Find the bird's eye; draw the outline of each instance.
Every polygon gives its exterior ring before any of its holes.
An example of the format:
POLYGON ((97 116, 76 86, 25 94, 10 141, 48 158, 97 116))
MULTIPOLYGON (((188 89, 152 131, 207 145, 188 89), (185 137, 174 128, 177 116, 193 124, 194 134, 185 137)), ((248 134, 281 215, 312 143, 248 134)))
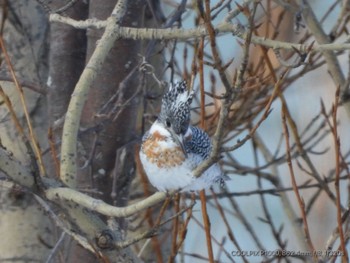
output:
POLYGON ((169 119, 166 119, 166 125, 169 129, 171 127, 171 123, 169 119))

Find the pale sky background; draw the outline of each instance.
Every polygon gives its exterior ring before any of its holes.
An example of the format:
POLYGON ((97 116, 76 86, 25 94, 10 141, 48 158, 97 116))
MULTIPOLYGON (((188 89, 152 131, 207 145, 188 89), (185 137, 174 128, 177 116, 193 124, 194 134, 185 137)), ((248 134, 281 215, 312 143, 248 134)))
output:
MULTIPOLYGON (((285 94, 290 111, 297 124, 299 131, 303 131, 305 127, 320 110, 320 100, 322 99, 327 110, 330 110, 331 106, 334 101, 335 87, 324 65, 321 69, 307 74, 289 87, 285 94)), ((336 225, 336 211, 334 205, 330 203, 329 198, 323 194, 308 217, 311 237, 316 249, 323 250, 327 240, 336 225)), ((272 235, 269 226, 259 221, 257 217, 264 217, 258 195, 246 197, 239 197, 235 199, 267 249, 272 250, 278 248, 272 235)), ((284 225, 283 238, 288 240, 288 250, 305 251, 305 249, 299 247, 294 236, 289 219, 285 217, 284 211, 279 197, 266 195, 270 211, 276 226, 284 225)), ((273 110, 269 117, 257 131, 264 138, 274 153, 282 133, 280 105, 278 100, 273 103, 273 110)), ((184 252, 200 254, 207 257, 205 237, 204 233, 192 219, 189 226, 184 248, 184 252)), ((327 175, 329 171, 335 167, 334 147, 333 137, 329 136, 318 147, 320 151, 330 148, 326 155, 318 156, 311 156, 321 174, 327 175)), ((209 214, 212 226, 211 230, 219 242, 226 236, 226 243, 225 247, 228 252, 237 250, 229 239, 223 222, 217 210, 209 207, 209 214)), ((218 44, 222 54, 223 59, 237 58, 235 66, 239 65, 241 49, 237 44, 236 39, 229 35, 218 38, 218 44)), ((230 223, 241 248, 246 251, 257 250, 253 241, 239 220, 233 216, 229 216, 230 223)), ((231 175, 231 179, 226 185, 234 192, 240 192, 258 189, 256 176, 239 176, 231 175)), ((338 112, 338 118, 340 122, 339 131, 342 153, 349 151, 349 117, 341 107, 338 112)), ((250 166, 254 165, 251 142, 247 142, 244 146, 234 152, 234 156, 242 163, 250 166)), ((328 8, 327 1, 313 1, 317 15, 324 14, 328 8)), ((290 186, 290 176, 287 165, 279 169, 279 174, 283 180, 285 186, 290 186)), ((325 22, 325 29, 329 30, 334 23, 339 11, 339 6, 333 11, 329 20, 325 22)), ((293 162, 296 176, 299 183, 305 182, 309 177, 299 170, 295 162, 293 162)), ((347 74, 348 64, 347 53, 339 59, 345 75, 347 74)), ((342 199, 348 198, 347 189, 347 183, 343 181, 341 183, 342 199)), ((187 17, 184 27, 189 28, 194 27, 193 17, 187 17)), ((197 219, 201 221, 200 202, 197 203, 194 214, 197 219)), ((183 45, 179 44, 177 57, 182 65, 183 45)), ((185 256, 185 262, 203 262, 205 261, 185 256)), ((306 202, 310 196, 307 191, 299 191, 306 202)), ((248 257, 249 262, 259 262, 261 258, 248 257)), ((296 201, 294 193, 290 192, 289 197, 292 202, 296 201)), ((192 49, 189 49, 188 61, 191 62, 192 49)), ((214 255, 218 254, 218 247, 214 244, 214 255)), ((235 262, 242 262, 241 257, 234 257, 235 262)), ((295 212, 300 215, 299 207, 295 205, 295 212)), ((239 15, 238 20, 243 23, 245 19, 239 15)), ((273 188, 273 185, 266 185, 266 188, 273 188)), ((221 199, 221 204, 225 205, 225 200, 221 199)), ((219 1, 211 1, 213 5, 219 1)), ((195 84, 198 85, 198 77, 195 84)), ((334 184, 329 185, 333 189, 334 184)), ((208 46, 207 51, 211 52, 208 46)), ((226 262, 231 262, 228 258, 226 262)), ((334 1, 330 1, 329 5, 334 1)), ((219 17, 216 21, 220 21, 219 17)))

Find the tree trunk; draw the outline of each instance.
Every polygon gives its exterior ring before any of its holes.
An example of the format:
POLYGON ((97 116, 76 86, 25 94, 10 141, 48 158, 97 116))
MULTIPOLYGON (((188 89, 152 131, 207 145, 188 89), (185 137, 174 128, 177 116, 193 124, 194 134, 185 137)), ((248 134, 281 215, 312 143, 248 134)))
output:
MULTIPOLYGON (((148 41, 117 40, 92 87, 82 115, 78 149, 79 153, 78 182, 79 190, 90 193, 97 198, 118 206, 126 206, 129 198, 129 187, 135 175, 135 145, 140 142, 140 113, 146 83, 152 83, 150 79, 139 71, 139 66, 142 59, 140 55, 145 53, 148 41), (147 77, 148 81, 142 81, 142 77, 147 77)), ((38 76, 31 82, 40 83, 47 83, 47 90, 42 86, 38 85, 37 89, 44 90, 45 97, 39 93, 34 93, 32 102, 34 123, 38 126, 37 131, 40 145, 44 154, 45 166, 49 177, 57 178, 59 170, 56 166, 47 142, 47 128, 53 129, 53 140, 56 153, 60 153, 62 126, 71 95, 86 63, 95 49, 96 45, 104 30, 78 30, 65 24, 53 23, 50 26, 50 38, 47 42, 47 30, 42 31, 41 46, 35 50, 35 57, 32 72, 25 74, 27 68, 21 64, 17 70, 27 76, 38 76), (49 57, 47 50, 46 44, 49 44, 49 57)), ((25 194, 16 188, 1 192, 2 212, 0 219, 1 227, 7 238, 2 239, 1 254, 5 258, 19 257, 41 261, 46 261, 50 253, 64 262, 96 262, 96 256, 86 250, 66 235, 63 243, 59 243, 60 250, 52 251, 61 236, 62 230, 56 227, 47 215, 36 210, 42 210, 29 194, 25 194), (28 224, 18 220, 23 218, 28 224)), ((83 1, 78 1, 75 5, 64 11, 67 16, 77 20, 83 20, 89 17, 104 20, 108 18, 117 1, 111 0, 101 5, 99 1, 90 1, 89 6, 83 1)), ((142 27, 154 21, 153 13, 148 9, 147 0, 129 1, 127 12, 122 21, 123 26, 142 27)), ((48 6, 34 5, 48 27, 47 15, 43 12, 61 8, 61 3, 53 2, 48 6)), ((124 239, 127 232, 127 222, 123 219, 119 219, 116 224, 120 230, 119 240, 124 239)), ((24 20, 23 24, 36 25, 33 21, 39 20, 37 14, 29 14, 25 17, 21 12, 18 16, 22 19, 33 19, 29 22, 24 20)), ((118 259, 111 259, 120 262, 132 259, 129 254, 120 251, 118 259)), ((29 5, 17 4, 20 6, 11 5, 12 9, 18 12, 29 5)), ((153 83, 152 92, 160 94, 159 86, 153 83)), ((16 140, 18 134, 13 132, 11 140, 16 140)), ((35 36, 27 36, 22 31, 20 35, 31 39, 35 36)), ((14 105, 22 112, 22 104, 14 105)), ((154 56, 153 61, 159 62, 159 56, 154 56)), ((15 90, 12 85, 6 92, 15 90)), ((11 124, 7 130, 13 129, 12 122, 7 122, 11 124)), ((23 155, 20 159, 27 160, 27 156, 23 155)), ((23 153, 25 148, 21 142, 21 148, 23 153)), ((160 3, 154 1, 154 8, 160 3)), ((36 27, 43 28, 42 23, 36 27)), ((14 47, 14 55, 18 55, 14 47)), ((21 60, 16 56, 16 62, 21 60)), ((20 152, 14 155, 20 157, 20 152)), ((60 156, 55 156, 57 162, 60 156)), ((12 38, 9 42, 15 43, 12 38)), ((27 48, 26 54, 30 53, 27 48)))
MULTIPOLYGON (((3 34, 6 48, 16 72, 16 76, 23 88, 26 99, 26 103, 32 124, 38 137, 45 139, 47 132, 47 113, 45 93, 41 84, 45 82, 47 77, 47 64, 48 50, 47 46, 48 22, 45 14, 36 1, 22 0, 24 1, 8 1, 8 5, 3 5, 1 10, 7 12, 3 34)), ((9 187, 1 187, 0 196, 0 232, 2 237, 0 241, 0 262, 41 262, 45 261, 55 241, 53 225, 50 219, 33 198, 32 194, 26 192, 19 186, 9 187)), ((15 158, 22 160, 24 164, 28 164, 28 154, 23 142, 9 114, 7 108, 2 106, 0 110, 0 141, 2 145, 12 152, 15 158)), ((24 117, 23 106, 20 101, 19 93, 11 79, 7 64, 2 60, 0 72, 1 86, 9 97, 17 116, 23 127, 27 127, 24 117)), ((42 140, 40 143, 43 148, 47 147, 47 140, 42 140)), ((0 97, 1 106, 4 98, 0 97)))
MULTIPOLYGON (((135 172, 134 147, 137 140, 136 127, 140 106, 140 99, 142 95, 140 84, 139 72, 137 68, 140 60, 141 42, 132 40, 118 40, 110 52, 102 67, 101 72, 93 84, 82 115, 81 124, 80 144, 78 146, 80 166, 84 168, 78 170, 78 188, 92 190, 96 197, 114 205, 123 206, 127 204, 129 192, 129 186, 134 177, 135 172)), ((122 26, 142 27, 146 1, 129 1, 127 12, 122 21, 122 26)), ((101 5, 100 1, 90 1, 89 8, 89 17, 104 20, 111 16, 111 11, 116 4, 116 0, 110 0, 101 5)), ((88 29, 87 36, 87 62, 95 49, 96 45, 104 30, 88 29)), ((71 262, 94 262, 97 260, 88 252, 76 244, 72 250, 71 262)), ((126 233, 127 224, 121 218, 117 223, 122 233, 126 233)), ((118 238, 123 239, 123 235, 118 238)))

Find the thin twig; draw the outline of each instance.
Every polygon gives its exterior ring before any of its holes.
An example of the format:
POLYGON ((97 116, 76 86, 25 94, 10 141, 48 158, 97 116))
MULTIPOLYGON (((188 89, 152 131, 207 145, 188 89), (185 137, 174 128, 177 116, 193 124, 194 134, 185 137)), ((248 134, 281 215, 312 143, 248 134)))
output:
MULTIPOLYGON (((179 224, 179 217, 175 217, 173 223, 171 247, 171 253, 168 260, 168 263, 172 263, 175 262, 175 258, 178 250, 177 249, 177 243, 179 224)), ((178 193, 174 198, 175 208, 175 212, 176 214, 179 213, 180 207, 179 203, 180 201, 180 197, 178 193)))
POLYGON ((224 147, 222 148, 222 152, 228 152, 233 151, 244 145, 246 141, 248 141, 253 136, 255 132, 259 127, 267 118, 271 110, 270 110, 272 102, 273 102, 277 95, 281 84, 287 71, 280 75, 282 75, 280 79, 275 83, 274 89, 265 107, 265 110, 263 114, 255 126, 250 130, 249 134, 244 137, 243 139, 238 141, 234 146, 230 147, 224 147))
POLYGON ((337 91, 336 89, 335 101, 333 105, 332 111, 333 123, 333 134, 335 150, 335 162, 336 166, 335 179, 336 203, 337 211, 337 216, 338 228, 340 240, 340 244, 341 250, 343 254, 342 258, 342 262, 348 262, 348 256, 345 243, 343 227, 342 222, 342 215, 341 198, 339 185, 340 179, 341 166, 340 161, 340 140, 338 136, 337 121, 337 112, 339 103, 340 87, 338 87, 337 91))
MULTIPOLYGON (((224 212, 222 207, 218 201, 216 197, 216 196, 215 192, 211 191, 217 208, 221 217, 223 220, 227 230, 228 235, 230 239, 239 251, 242 252, 242 250, 231 228, 227 218, 224 212)), ((249 262, 246 258, 243 252, 242 255, 242 260, 245 262, 249 262)), ((261 250, 261 247, 260 248, 261 250)))
MULTIPOLYGON (((210 263, 214 263, 214 257, 210 231, 211 229, 207 208, 205 194, 205 190, 201 190, 199 194, 201 202, 201 209, 204 226, 207 248, 208 258, 210 263)), ((198 48, 199 52, 198 56, 199 62, 199 72, 201 92, 200 95, 201 95, 200 99, 201 105, 201 127, 205 130, 205 104, 204 83, 203 62, 204 40, 202 37, 198 48)), ((206 25, 209 32, 211 32, 212 28, 213 28, 211 24, 210 17, 210 0, 205 0, 205 14, 198 9, 198 19, 203 19, 206 25)), ((215 37, 213 37, 211 33, 210 36, 211 50, 215 61, 220 70, 220 64, 221 62, 215 46, 215 37)), ((220 76, 222 77, 223 72, 219 72, 220 76)), ((201 4, 198 0, 197 5, 201 4)))
POLYGON ((295 178, 290 152, 289 133, 286 120, 286 111, 285 106, 286 105, 282 104, 282 112, 281 110, 283 128, 286 144, 287 161, 290 173, 290 174, 293 190, 296 196, 299 206, 304 225, 304 227, 305 237, 310 248, 313 254, 314 260, 317 261, 317 255, 310 236, 308 224, 305 211, 305 204, 299 193, 299 192, 295 178))
POLYGON ((54 163, 55 173, 56 177, 59 178, 59 172, 60 170, 58 156, 54 139, 54 135, 53 131, 51 127, 49 127, 48 132, 48 141, 50 149, 51 156, 54 163))
POLYGON ((51 11, 54 13, 60 14, 64 12, 76 4, 79 0, 71 0, 67 3, 62 7, 61 7, 58 9, 51 11))
POLYGON ((200 195, 201 205, 202 214, 204 226, 204 229, 206 238, 207 250, 209 262, 212 263, 214 262, 214 258, 212 244, 210 231, 211 227, 210 226, 210 222, 207 210, 205 192, 205 190, 201 190, 199 194, 200 195))
POLYGON ((33 149, 34 149, 35 155, 38 161, 39 165, 38 165, 42 176, 46 174, 44 163, 42 157, 42 153, 32 125, 30 116, 29 114, 27 105, 26 100, 23 89, 18 81, 12 64, 9 56, 2 36, 0 36, 0 46, 3 53, 4 53, 5 59, 13 80, 18 91, 22 106, 27 124, 29 132, 30 140, 31 140, 33 149))
POLYGON ((58 250, 58 249, 63 242, 66 236, 66 233, 63 231, 60 236, 60 237, 56 243, 55 244, 55 245, 50 252, 49 256, 48 256, 46 261, 44 262, 46 263, 50 263, 53 259, 53 258, 57 252, 58 250))

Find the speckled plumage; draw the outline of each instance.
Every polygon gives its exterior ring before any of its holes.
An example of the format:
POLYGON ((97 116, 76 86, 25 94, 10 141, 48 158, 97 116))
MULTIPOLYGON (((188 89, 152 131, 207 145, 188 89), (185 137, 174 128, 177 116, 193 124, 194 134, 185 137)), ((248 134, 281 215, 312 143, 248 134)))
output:
POLYGON ((197 127, 192 126, 188 126, 191 130, 192 135, 191 140, 186 141, 185 144, 185 148, 187 153, 192 153, 199 154, 203 159, 207 159, 209 156, 211 152, 212 148, 211 140, 206 132, 205 132, 201 129, 197 127))
POLYGON ((190 105, 192 101, 193 93, 189 92, 186 85, 186 82, 182 81, 172 85, 163 97, 161 111, 157 119, 153 124, 148 132, 144 135, 140 153, 140 159, 143 165, 145 171, 152 185, 156 187, 159 191, 178 190, 185 191, 198 191, 209 187, 214 183, 221 181, 223 177, 219 164, 215 164, 210 167, 198 178, 193 176, 193 170, 209 157, 212 149, 211 141, 207 133, 197 127, 190 126, 190 105))

